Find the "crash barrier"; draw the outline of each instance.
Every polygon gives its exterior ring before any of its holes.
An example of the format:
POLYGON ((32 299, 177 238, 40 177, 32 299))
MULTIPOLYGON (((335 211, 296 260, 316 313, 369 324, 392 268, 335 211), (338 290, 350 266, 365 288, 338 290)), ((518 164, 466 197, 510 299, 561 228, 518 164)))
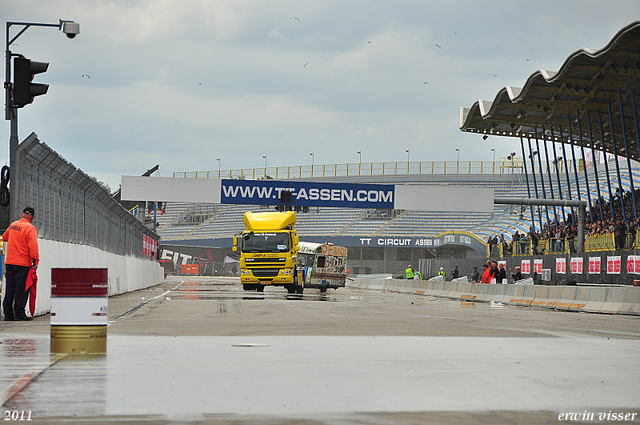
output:
POLYGON ((357 278, 346 282, 347 287, 356 289, 386 291, 447 298, 475 302, 499 302, 511 305, 544 308, 567 311, 580 311, 596 313, 640 315, 640 287, 630 286, 556 286, 534 285, 490 284, 477 284, 458 282, 391 279, 375 279, 357 278))

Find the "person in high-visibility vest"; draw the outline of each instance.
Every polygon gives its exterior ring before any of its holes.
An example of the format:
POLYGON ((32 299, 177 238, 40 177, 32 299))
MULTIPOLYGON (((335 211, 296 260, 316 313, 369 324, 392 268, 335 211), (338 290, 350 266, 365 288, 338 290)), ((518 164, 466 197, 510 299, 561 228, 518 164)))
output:
POLYGON ((413 279, 414 277, 414 273, 412 268, 411 265, 408 265, 406 270, 405 271, 405 279, 413 279))
POLYGON ((417 280, 422 280, 422 278, 421 274, 419 270, 415 270, 414 273, 414 278, 412 279, 417 280))
POLYGON ((443 267, 441 267, 439 273, 438 271, 438 276, 441 276, 446 279, 446 272, 445 272, 443 267))

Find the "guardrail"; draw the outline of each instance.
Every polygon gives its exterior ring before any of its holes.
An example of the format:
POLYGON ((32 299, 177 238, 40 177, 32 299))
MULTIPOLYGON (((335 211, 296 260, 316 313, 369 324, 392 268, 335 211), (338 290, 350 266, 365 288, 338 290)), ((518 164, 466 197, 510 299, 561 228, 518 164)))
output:
POLYGON ((252 180, 267 179, 288 179, 318 177, 325 177, 371 175, 401 175, 424 174, 524 174, 524 168, 522 159, 509 160, 501 157, 498 161, 426 161, 392 162, 377 162, 311 165, 286 166, 206 171, 173 172, 173 177, 177 178, 248 179, 252 180))

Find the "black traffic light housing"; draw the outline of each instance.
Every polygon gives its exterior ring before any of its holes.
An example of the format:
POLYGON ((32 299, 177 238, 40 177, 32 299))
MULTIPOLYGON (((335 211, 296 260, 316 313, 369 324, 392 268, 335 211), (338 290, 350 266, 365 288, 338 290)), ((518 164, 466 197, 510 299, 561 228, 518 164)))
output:
POLYGON ((35 74, 43 73, 47 71, 49 65, 48 63, 32 61, 23 57, 15 57, 14 62, 13 107, 20 108, 28 104, 32 103, 34 97, 41 95, 46 94, 49 86, 46 84, 31 83, 35 74))

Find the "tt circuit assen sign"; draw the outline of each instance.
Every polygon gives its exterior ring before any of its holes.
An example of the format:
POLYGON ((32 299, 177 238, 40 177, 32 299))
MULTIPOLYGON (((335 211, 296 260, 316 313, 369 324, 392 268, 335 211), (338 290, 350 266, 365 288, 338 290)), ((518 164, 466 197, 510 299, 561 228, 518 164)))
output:
POLYGON ((271 205, 290 204, 300 206, 318 206, 356 208, 371 208, 390 209, 394 208, 394 185, 358 184, 335 184, 304 182, 293 182, 289 181, 283 182, 228 180, 222 180, 221 204, 246 204, 271 205))
POLYGON ((362 183, 335 183, 308 181, 276 180, 256 180, 204 179, 122 176, 121 200, 234 204, 307 206, 377 209, 404 209, 408 210, 489 212, 493 211, 494 189, 463 185, 443 184, 384 184, 362 183))

